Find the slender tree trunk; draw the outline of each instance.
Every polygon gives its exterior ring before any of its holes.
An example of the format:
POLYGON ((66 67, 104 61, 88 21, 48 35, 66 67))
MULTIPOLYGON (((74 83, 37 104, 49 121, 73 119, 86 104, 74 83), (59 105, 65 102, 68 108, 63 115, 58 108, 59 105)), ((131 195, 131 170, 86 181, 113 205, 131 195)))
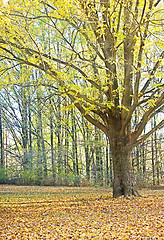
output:
POLYGON ((40 131, 40 127, 38 122, 37 125, 37 178, 38 184, 40 184, 42 180, 42 165, 41 150, 41 144, 40 131))
POLYGON ((37 178, 38 184, 42 184, 41 183, 43 179, 43 175, 42 166, 43 162, 41 151, 41 144, 42 146, 41 139, 41 127, 42 129, 41 122, 41 108, 40 103, 41 105, 40 96, 40 92, 38 88, 37 91, 37 125, 36 129, 37 135, 37 178))
POLYGON ((4 147, 3 144, 4 146, 3 142, 3 138, 2 123, 2 109, 0 106, 0 138, 1 152, 1 162, 0 167, 3 168, 4 166, 4 147))
POLYGON ((4 141, 5 145, 4 150, 4 155, 5 167, 8 168, 8 150, 7 152, 8 146, 8 129, 6 128, 4 136, 5 137, 4 141))
MULTIPOLYGON (((160 183, 159 176, 159 166, 158 153, 157 138, 157 132, 155 132, 154 135, 154 141, 155 147, 154 145, 155 149, 155 162, 156 166, 157 180, 157 185, 161 184, 160 183)), ((156 127, 156 119, 154 115, 154 127, 156 127)))
POLYGON ((53 125, 52 118, 50 118, 50 131, 51 145, 51 155, 52 169, 53 180, 55 181, 56 179, 55 169, 54 156, 54 150, 53 135, 53 125))
POLYGON ((100 140, 101 137, 99 129, 95 128, 95 142, 96 146, 95 147, 96 163, 96 179, 97 183, 100 183, 98 184, 103 185, 103 168, 102 155, 102 151, 101 149, 102 147, 100 143, 101 143, 100 140))
POLYGON ((107 145, 106 148, 106 185, 109 185, 109 181, 110 183, 109 178, 109 142, 107 136, 106 138, 107 145))
POLYGON ((52 105, 52 101, 50 98, 50 120, 49 118, 50 122, 50 131, 51 147, 51 155, 52 171, 53 181, 56 182, 56 177, 55 168, 54 153, 54 139, 53 126, 54 128, 53 123, 53 115, 52 117, 53 110, 52 105))
MULTIPOLYGON (((145 153, 145 149, 146 147, 144 142, 143 142, 141 147, 142 155, 142 173, 143 185, 145 183, 145 179, 146 165, 145 153)), ((145 134, 145 130, 144 128, 144 132, 145 134)))
POLYGON ((137 145, 136 150, 136 159, 137 169, 138 175, 140 171, 140 167, 139 154, 139 147, 137 145))
POLYGON ((21 114, 22 120, 21 118, 22 124, 22 143, 24 155, 23 158, 23 168, 25 169, 29 169, 30 165, 29 167, 28 151, 28 137, 27 120, 27 98, 26 89, 25 91, 24 86, 22 86, 21 89, 21 99, 22 105, 21 114))
MULTIPOLYGON (((140 168, 139 153, 139 147, 138 145, 135 149, 135 159, 136 163, 135 163, 137 167, 137 180, 139 183, 140 179, 140 168)), ((135 115, 134 113, 135 117, 134 122, 135 128, 139 120, 138 115, 139 117, 139 113, 136 109, 135 111, 135 115)))
POLYGON ((68 160, 68 134, 66 128, 65 131, 65 143, 64 158, 64 173, 67 174, 68 170, 68 164, 67 166, 68 160))
POLYGON ((110 181, 111 187, 113 184, 113 167, 111 153, 111 149, 110 152, 110 181))
POLYGON ((32 170, 33 166, 33 158, 32 143, 32 124, 31 109, 31 101, 30 96, 28 96, 29 100, 27 101, 29 101, 28 108, 28 130, 29 128, 28 132, 29 146, 29 155, 30 167, 32 170))
POLYGON ((159 169, 159 179, 163 180, 163 171, 162 171, 164 163, 163 164, 162 158, 163 160, 163 156, 162 149, 163 151, 162 144, 162 139, 163 141, 162 133, 159 137, 159 144, 158 148, 159 152, 159 164, 160 162, 159 166, 160 164, 159 169))
POLYGON ((41 140, 42 152, 42 156, 43 166, 43 170, 44 178, 48 177, 47 176, 47 161, 45 148, 45 144, 43 134, 42 118, 42 116, 41 111, 39 115, 40 127, 41 140))
POLYGON ((95 142, 96 146, 95 147, 96 163, 96 182, 99 182, 100 180, 100 158, 99 154, 98 139, 98 134, 96 130, 95 142))
POLYGON ((76 157, 75 154, 76 156, 75 149, 75 134, 74 136, 75 131, 74 118, 74 112, 72 108, 71 110, 71 114, 72 122, 71 120, 72 128, 71 126, 72 141, 72 153, 73 167, 73 172, 76 173, 76 168, 75 157, 76 157))
POLYGON ((100 136, 100 141, 99 139, 100 144, 99 147, 99 151, 100 165, 100 185, 103 186, 104 182, 103 181, 104 177, 103 179, 104 174, 103 171, 104 171, 103 166, 103 155, 101 141, 101 134, 100 136))
POLYGON ((95 148, 93 148, 92 151, 92 169, 93 181, 95 185, 97 180, 96 168, 95 157, 95 153, 94 155, 95 151, 94 152, 95 148))
POLYGON ((86 168, 86 172, 87 180, 90 181, 90 167, 91 161, 89 149, 89 144, 90 140, 89 135, 89 129, 87 124, 84 130, 84 137, 85 153, 86 168))
MULTIPOLYGON (((151 139, 151 144, 152 158, 152 166, 153 180, 153 185, 155 185, 155 163, 154 150, 154 138, 153 133, 151 139)), ((151 122, 152 127, 153 129, 153 122, 151 122)))
POLYGON ((75 124, 75 145, 74 143, 75 149, 75 156, 76 170, 76 174, 79 175, 79 169, 78 156, 78 151, 77 146, 78 148, 77 137, 77 130, 76 132, 77 129, 75 124))
MULTIPOLYGON (((66 126, 65 131, 65 148, 64 163, 64 170, 66 174, 69 172, 68 166, 69 164, 69 140, 68 129, 66 126)), ((67 124, 69 124, 69 115, 70 115, 69 111, 65 111, 65 119, 67 119, 67 124)))
POLYGON ((62 143, 61 132, 62 134, 61 123, 61 99, 59 95, 58 97, 58 103, 57 110, 58 108, 57 124, 57 145, 58 147, 57 152, 58 150, 57 158, 57 162, 58 174, 61 174, 62 170, 62 146, 61 148, 62 143))
POLYGON ((89 158, 89 152, 88 143, 85 142, 85 152, 86 166, 86 176, 88 181, 90 181, 90 164, 89 161, 90 163, 89 158))
POLYGON ((73 168, 74 174, 75 172, 78 176, 79 174, 79 168, 78 157, 77 144, 78 146, 77 141, 77 128, 75 120, 75 113, 73 109, 72 109, 71 113, 72 121, 72 139, 73 151, 72 156, 73 154, 73 168))

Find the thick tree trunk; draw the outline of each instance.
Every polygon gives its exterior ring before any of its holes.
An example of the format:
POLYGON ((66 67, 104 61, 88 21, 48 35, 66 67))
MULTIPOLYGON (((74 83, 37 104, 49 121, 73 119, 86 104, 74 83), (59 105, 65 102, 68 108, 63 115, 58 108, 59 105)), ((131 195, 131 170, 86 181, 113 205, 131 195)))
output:
POLYGON ((130 196, 133 194, 132 167, 131 155, 131 151, 127 150, 126 146, 125 145, 125 139, 120 140, 113 140, 111 143, 111 150, 113 165, 113 171, 114 175, 113 184, 113 197, 118 197, 124 195, 125 197, 130 196))

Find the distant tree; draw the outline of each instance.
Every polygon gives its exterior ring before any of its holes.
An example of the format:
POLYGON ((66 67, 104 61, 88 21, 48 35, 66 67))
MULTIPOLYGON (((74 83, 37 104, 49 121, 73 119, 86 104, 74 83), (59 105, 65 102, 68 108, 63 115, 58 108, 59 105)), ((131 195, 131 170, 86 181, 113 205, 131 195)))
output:
POLYGON ((1 155, 0 160, 1 158, 0 163, 0 168, 4 168, 4 149, 3 134, 2 119, 2 107, 0 104, 0 157, 1 155))

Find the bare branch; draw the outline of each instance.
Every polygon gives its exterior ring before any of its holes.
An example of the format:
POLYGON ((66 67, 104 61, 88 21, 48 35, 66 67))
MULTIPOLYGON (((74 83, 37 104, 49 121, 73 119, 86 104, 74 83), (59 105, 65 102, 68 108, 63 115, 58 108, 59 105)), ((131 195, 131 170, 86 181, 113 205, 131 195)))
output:
MULTIPOLYGON (((101 90, 101 86, 99 86, 96 82, 89 78, 88 77, 84 71, 78 67, 71 63, 67 62, 64 61, 50 56, 48 54, 42 53, 39 52, 30 48, 27 48, 23 46, 20 46, 16 44, 11 42, 7 42, 0 38, 0 43, 2 43, 14 46, 15 47, 20 50, 25 50, 27 54, 32 55, 32 54, 36 54, 36 55, 40 56, 40 54, 44 57, 50 60, 54 61, 63 65, 68 66, 76 70, 92 85, 98 89, 101 90)), ((21 59, 15 55, 9 50, 7 48, 1 47, 0 48, 7 52, 13 56, 15 60, 18 60, 22 62, 24 61, 24 63, 29 61, 21 59)), ((39 69, 46 70, 47 63, 43 62, 45 63, 41 65, 43 66, 39 69)), ((31 65, 39 67, 35 64, 31 63, 28 64, 31 65)), ((50 69, 50 66, 49 67, 50 69)))
POLYGON ((134 131, 133 133, 132 131, 130 143, 133 144, 138 138, 142 132, 145 126, 150 118, 150 117, 153 112, 154 111, 160 107, 164 104, 164 93, 162 93, 158 100, 155 102, 154 106, 150 107, 148 111, 146 111, 141 120, 137 125, 134 131))
POLYGON ((91 123, 95 126, 102 130, 106 135, 107 133, 107 128, 99 121, 95 119, 90 115, 87 113, 86 114, 86 110, 82 107, 82 105, 77 102, 76 104, 75 100, 77 100, 73 97, 75 96, 73 96, 68 93, 67 94, 72 101, 75 102, 74 104, 84 117, 91 123))
POLYGON ((162 120, 159 124, 152 129, 151 128, 151 132, 150 130, 147 134, 145 134, 133 144, 129 144, 128 147, 130 149, 132 149, 138 145, 143 142, 152 134, 159 129, 161 129, 164 125, 164 120, 162 120))
POLYGON ((160 60, 164 58, 164 50, 159 57, 157 62, 155 64, 150 74, 150 76, 146 83, 145 84, 140 92, 141 96, 143 95, 151 82, 153 77, 161 62, 162 61, 160 60))

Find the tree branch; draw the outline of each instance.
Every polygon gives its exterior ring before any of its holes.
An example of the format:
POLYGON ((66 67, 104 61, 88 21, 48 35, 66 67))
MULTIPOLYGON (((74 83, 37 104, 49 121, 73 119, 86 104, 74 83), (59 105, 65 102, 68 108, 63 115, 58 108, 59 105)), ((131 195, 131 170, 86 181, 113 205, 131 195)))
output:
POLYGON ((162 105, 163 105, 164 101, 164 93, 162 93, 162 94, 158 100, 156 101, 154 106, 149 108, 149 109, 150 110, 146 111, 141 120, 137 125, 134 131, 134 132, 131 133, 130 145, 131 144, 133 144, 135 142, 142 132, 145 126, 150 118, 150 116, 152 113, 154 111, 162 105))
POLYGON ((151 82, 152 79, 155 73, 161 62, 161 58, 162 60, 164 57, 164 50, 159 57, 157 62, 155 64, 150 74, 150 77, 145 84, 141 90, 140 93, 141 97, 143 95, 151 82))
POLYGON ((128 145, 127 147, 130 149, 132 149, 138 145, 143 142, 153 133, 164 126, 164 120, 162 120, 159 124, 152 129, 150 129, 152 130, 147 133, 148 134, 144 134, 143 137, 142 135, 140 139, 134 143, 128 145))
MULTIPOLYGON (((0 39, 0 43, 7 44, 5 45, 10 45, 17 48, 17 49, 26 51, 26 53, 30 55, 35 54, 36 54, 39 58, 40 54, 44 57, 50 60, 54 61, 63 65, 68 66, 76 70, 77 71, 92 85, 98 89, 101 90, 101 86, 99 86, 96 82, 89 78, 88 77, 84 71, 83 71, 78 67, 71 63, 67 62, 64 61, 53 57, 48 55, 49 54, 41 53, 33 49, 20 46, 14 43, 5 41, 1 38, 0 39)), ((18 59, 20 60, 20 58, 15 55, 10 51, 6 48, 0 46, 0 48, 9 53, 13 56, 14 56, 15 60, 18 59)), ((45 69, 44 63, 43 66, 42 70, 46 70, 45 69)), ((21 61, 27 61, 22 59, 21 59, 21 61)), ((33 65, 36 66, 34 63, 33 65)), ((32 63, 30 64, 31 66, 32 64, 32 63)))
MULTIPOLYGON (((102 130, 106 135, 107 133, 107 129, 102 123, 95 119, 87 113, 86 114, 86 110, 78 103, 74 103, 75 107, 76 105, 76 107, 87 120, 95 126, 102 130)), ((74 102, 75 102, 76 99, 73 97, 75 96, 73 96, 68 93, 67 92, 68 97, 74 102)))

